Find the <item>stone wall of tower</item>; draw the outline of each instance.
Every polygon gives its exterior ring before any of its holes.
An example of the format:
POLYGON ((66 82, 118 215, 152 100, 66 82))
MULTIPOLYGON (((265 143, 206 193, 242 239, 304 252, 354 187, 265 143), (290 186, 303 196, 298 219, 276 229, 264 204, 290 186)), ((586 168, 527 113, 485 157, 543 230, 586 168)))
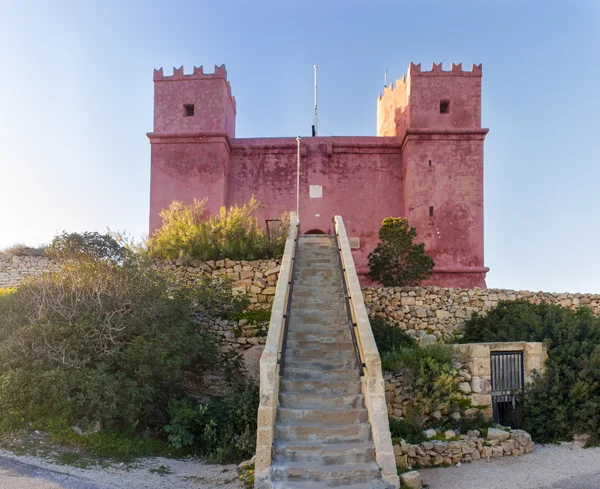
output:
MULTIPOLYGON (((354 256, 359 273, 367 271, 368 255, 378 243, 378 231, 383 219, 390 216, 406 216, 436 262, 435 274, 429 284, 448 287, 486 287, 483 248, 483 142, 487 129, 481 129, 481 66, 473 66, 472 71, 463 71, 461 65, 453 65, 449 72, 434 64, 431 71, 422 71, 420 65, 411 64, 407 76, 385 89, 377 104, 377 137, 331 137, 305 138, 301 142, 300 199, 299 212, 302 232, 314 230, 330 233, 332 216, 342 215, 355 245, 354 256)), ((208 212, 216 213, 219 207, 246 203, 253 194, 264 206, 258 213, 259 220, 276 219, 285 211, 296 210, 297 138, 235 138, 235 105, 224 67, 215 67, 215 74, 204 74, 202 68, 194 68, 193 74, 185 75, 182 68, 165 77, 161 70, 155 71, 155 108, 154 131, 148 135, 152 145, 150 233, 160 225, 160 211, 177 199, 189 204, 195 199, 208 198, 208 212)))
POLYGON ((411 64, 407 76, 397 81, 396 87, 387 87, 378 101, 378 135, 395 137, 402 141, 402 160, 404 192, 404 217, 417 229, 419 241, 424 241, 427 252, 436 260, 436 273, 429 283, 449 287, 485 287, 483 227, 483 144, 487 129, 481 129, 481 65, 472 67, 472 71, 463 71, 462 65, 452 65, 450 71, 444 71, 441 64, 433 64, 431 71, 422 71, 420 65, 411 64))
POLYGON ((205 74, 202 67, 194 69, 192 74, 185 75, 182 68, 175 70, 173 76, 164 76, 162 69, 155 70, 154 79, 155 90, 154 103, 154 131, 148 134, 151 145, 150 233, 160 226, 160 210, 168 208, 173 200, 180 200, 187 204, 206 198, 209 212, 214 213, 227 202, 231 141, 235 134, 235 119, 236 107, 224 66, 216 67, 213 74, 205 74))

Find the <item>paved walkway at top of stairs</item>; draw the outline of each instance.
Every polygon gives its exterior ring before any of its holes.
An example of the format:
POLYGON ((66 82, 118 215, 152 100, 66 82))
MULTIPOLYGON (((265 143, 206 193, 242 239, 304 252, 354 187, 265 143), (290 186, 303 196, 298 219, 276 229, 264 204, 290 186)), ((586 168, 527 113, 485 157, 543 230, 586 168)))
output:
POLYGON ((375 459, 375 451, 371 436, 371 430, 361 388, 358 366, 353 346, 344 296, 338 251, 334 237, 321 235, 301 235, 298 242, 284 372, 280 386, 279 406, 275 428, 274 458, 271 468, 274 489, 316 489, 330 487, 357 489, 381 489, 389 487, 381 478, 381 474, 375 459))

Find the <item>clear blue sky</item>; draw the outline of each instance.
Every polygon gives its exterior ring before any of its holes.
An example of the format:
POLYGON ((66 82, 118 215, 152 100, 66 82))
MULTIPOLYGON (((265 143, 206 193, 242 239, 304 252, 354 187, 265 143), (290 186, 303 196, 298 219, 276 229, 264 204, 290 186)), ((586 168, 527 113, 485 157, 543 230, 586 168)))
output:
POLYGON ((483 126, 491 128, 485 144, 485 240, 489 287, 600 293, 600 123, 600 4, 599 0, 543 1, 398 1, 378 0, 348 1, 107 1, 52 1, 0 0, 0 202, 0 249, 19 241, 32 245, 49 242, 58 230, 127 230, 139 236, 147 231, 149 191, 150 148, 145 133, 152 129, 153 68, 185 65, 188 73, 194 64, 208 67, 225 62, 237 103, 237 137, 308 135, 312 118, 312 65, 319 64, 319 108, 321 135, 375 135, 376 126, 376 98, 382 87, 384 68, 389 68, 389 80, 402 76, 410 62, 483 63, 483 126))

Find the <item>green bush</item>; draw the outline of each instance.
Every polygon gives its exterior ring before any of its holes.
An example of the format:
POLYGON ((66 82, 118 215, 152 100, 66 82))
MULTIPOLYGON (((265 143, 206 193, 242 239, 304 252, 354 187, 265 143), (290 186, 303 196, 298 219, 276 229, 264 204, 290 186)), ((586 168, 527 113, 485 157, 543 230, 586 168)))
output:
POLYGON ((46 250, 47 255, 61 262, 83 259, 98 261, 104 261, 116 263, 122 263, 128 259, 134 259, 133 254, 125 247, 120 244, 114 237, 109 234, 101 234, 97 232, 71 233, 64 231, 61 234, 56 236, 46 250))
POLYGON ((270 241, 255 216, 256 211, 260 208, 260 204, 252 197, 250 201, 242 206, 221 207, 218 215, 209 217, 206 207, 207 199, 200 201, 195 200, 189 207, 179 201, 175 201, 160 213, 162 225, 149 240, 149 252, 152 257, 162 259, 173 259, 186 258, 204 261, 228 258, 234 260, 252 260, 282 256, 290 219, 285 214, 278 226, 273 226, 270 230, 270 241))
POLYGON ((161 428, 168 420, 168 406, 171 399, 180 394, 181 371, 192 364, 201 369, 232 363, 218 349, 218 343, 210 333, 199 331, 194 320, 194 313, 225 314, 240 311, 240 302, 231 296, 230 285, 207 281, 198 287, 171 283, 167 277, 135 259, 129 259, 108 240, 92 237, 95 244, 93 254, 86 253, 86 242, 67 234, 63 243, 74 243, 78 246, 61 246, 57 256, 66 257, 61 271, 24 280, 12 293, 3 296, 0 305, 0 424, 5 427, 33 420, 61 421, 69 426, 74 423, 83 427, 98 423, 110 430, 161 428))
POLYGON ((449 345, 435 344, 437 345, 402 347, 382 354, 382 370, 389 372, 398 372, 402 374, 403 381, 409 390, 411 399, 410 407, 419 415, 438 410, 443 410, 449 412, 460 409, 458 395, 458 373, 453 365, 452 356, 452 349, 449 345))
POLYGON ((31 247, 21 243, 17 243, 0 251, 0 254, 22 256, 41 256, 45 255, 46 249, 47 247, 44 245, 37 247, 31 247))
POLYGON ((427 438, 423 432, 423 423, 421 418, 415 415, 411 416, 409 415, 406 419, 402 420, 393 418, 389 418, 389 423, 391 435, 393 439, 402 439, 411 444, 418 444, 426 440, 427 438))
POLYGON ((368 274, 370 279, 381 284, 386 287, 403 286, 415 286, 432 275, 435 264, 434 260, 424 252, 424 243, 412 243, 416 236, 416 229, 409 226, 408 221, 404 218, 395 218, 391 217, 383 220, 379 233, 380 242, 368 257, 370 270, 368 274))
POLYGON ((545 375, 537 378, 525 391, 522 401, 524 427, 537 441, 546 442, 562 439, 571 439, 574 434, 589 433, 597 440, 600 429, 600 319, 593 316, 589 309, 583 308, 576 312, 554 305, 543 303, 535 305, 525 301, 506 301, 499 304, 485 315, 474 315, 466 324, 463 342, 526 341, 544 342, 548 348, 548 358, 545 375))
POLYGON ((185 448, 198 455, 206 458, 210 461, 219 463, 244 460, 250 458, 254 454, 256 447, 257 412, 259 403, 259 394, 258 387, 252 383, 237 387, 224 397, 214 399, 205 404, 196 404, 188 400, 180 400, 172 403, 170 409, 170 422, 164 429, 168 435, 168 439, 172 446, 177 449, 185 448))
POLYGON ((412 336, 403 331, 397 326, 391 323, 384 318, 380 317, 371 317, 370 320, 371 327, 378 350, 380 355, 404 347, 411 347, 417 344, 412 336))

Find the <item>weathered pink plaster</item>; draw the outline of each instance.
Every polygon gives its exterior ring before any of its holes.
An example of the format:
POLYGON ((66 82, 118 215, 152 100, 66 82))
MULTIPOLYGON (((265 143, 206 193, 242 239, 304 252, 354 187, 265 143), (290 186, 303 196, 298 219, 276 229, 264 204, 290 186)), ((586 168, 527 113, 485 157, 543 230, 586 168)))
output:
MULTIPOLYGON (((466 287, 486 287, 483 248, 483 143, 487 129, 481 129, 481 64, 464 73, 460 65, 453 65, 449 72, 434 64, 431 72, 422 72, 419 65, 410 64, 408 75, 385 89, 378 101, 377 137, 322 137, 301 139, 300 223, 303 231, 316 230, 331 233, 333 215, 343 216, 349 236, 360 238, 360 248, 353 252, 359 272, 366 272, 367 256, 376 244, 381 221, 388 216, 405 216, 418 232, 418 238, 436 261, 435 273, 429 283, 441 286, 466 287), (309 198, 309 185, 322 185, 323 198, 309 198), (447 113, 440 113, 440 102, 449 102, 447 113)), ((174 200, 190 201, 208 197, 209 210, 214 213, 221 205, 243 204, 253 195, 263 204, 259 219, 277 219, 282 212, 296 209, 297 138, 235 138, 235 103, 223 65, 212 74, 204 74, 202 68, 194 68, 194 74, 185 76, 180 68, 172 77, 164 76, 162 70, 155 70, 155 109, 154 132, 148 134, 152 148, 150 233, 160 226, 159 212, 174 200), (186 106, 194 105, 194 116, 186 115, 186 106)))

